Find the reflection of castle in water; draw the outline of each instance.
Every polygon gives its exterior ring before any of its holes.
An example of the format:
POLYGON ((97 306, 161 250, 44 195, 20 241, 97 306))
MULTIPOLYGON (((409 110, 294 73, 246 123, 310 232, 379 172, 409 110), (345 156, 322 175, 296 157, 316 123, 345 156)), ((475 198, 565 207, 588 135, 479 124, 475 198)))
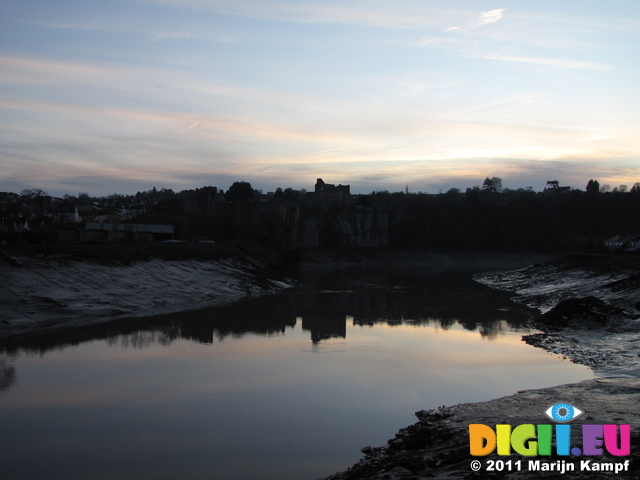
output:
POLYGON ((10 363, 8 359, 4 357, 0 357, 0 392, 10 389, 16 382, 15 367, 10 363))
POLYGON ((461 301, 460 292, 445 285, 426 293, 423 288, 409 289, 403 288, 373 287, 369 284, 351 285, 348 290, 330 291, 315 286, 306 293, 297 291, 250 300, 232 308, 207 312, 207 318, 198 319, 193 317, 180 323, 179 337, 205 343, 211 343, 229 336, 238 337, 248 334, 273 335, 284 335, 287 328, 293 328, 297 325, 309 333, 313 344, 332 338, 347 338, 347 323, 359 326, 373 326, 377 324, 395 325, 436 325, 445 330, 457 324, 468 330, 477 330, 482 337, 491 339, 497 337, 505 321, 513 328, 523 324, 529 317, 523 310, 509 304, 496 306, 494 297, 489 300, 471 295, 466 301, 461 301))
MULTIPOLYGON (((241 337, 247 334, 272 336, 285 334, 286 329, 298 326, 309 333, 313 345, 331 338, 347 338, 347 323, 358 326, 391 325, 436 325, 445 330, 457 323, 468 330, 477 330, 483 338, 496 338, 505 320, 511 327, 521 325, 530 318, 524 307, 520 308, 510 302, 507 294, 488 293, 484 287, 472 283, 461 286, 459 278, 449 281, 441 276, 430 278, 406 278, 407 274, 403 271, 400 278, 385 274, 358 280, 329 279, 324 283, 309 285, 305 290, 295 289, 276 295, 251 299, 229 307, 134 320, 31 336, 22 340, 0 342, 0 351, 10 352, 21 349, 42 354, 51 349, 103 338, 109 343, 129 348, 143 348, 153 345, 169 344, 180 338, 208 344, 223 340, 228 337, 241 337), (327 290, 325 285, 342 285, 342 290, 327 290)), ((3 371, 3 383, 9 385, 15 380, 15 373, 7 366, 3 371)))

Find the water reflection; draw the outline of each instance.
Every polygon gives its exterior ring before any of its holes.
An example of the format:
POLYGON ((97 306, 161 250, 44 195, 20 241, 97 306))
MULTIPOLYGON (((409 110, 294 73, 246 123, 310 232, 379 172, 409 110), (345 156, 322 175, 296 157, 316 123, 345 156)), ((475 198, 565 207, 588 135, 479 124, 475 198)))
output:
MULTIPOLYGON (((348 324, 364 327, 372 327, 378 324, 423 326, 434 325, 446 330, 457 324, 488 339, 495 339, 505 323, 517 331, 533 316, 532 310, 512 304, 507 294, 493 291, 470 280, 470 276, 457 272, 434 275, 387 271, 355 275, 342 273, 303 279, 300 285, 279 294, 248 300, 234 306, 173 314, 145 319, 132 319, 103 325, 28 335, 0 341, 0 352, 12 353, 20 350, 41 355, 50 350, 103 339, 109 344, 130 348, 144 348, 154 345, 169 345, 179 338, 206 344, 222 341, 229 336, 239 338, 247 334, 255 334, 267 336, 284 335, 287 328, 294 328, 299 322, 302 330, 308 332, 313 345, 331 338, 346 338, 348 324)), ((15 378, 15 372, 7 366, 5 378, 15 378)))
POLYGON ((471 275, 464 272, 440 272, 436 274, 412 273, 389 270, 354 274, 347 272, 303 278, 299 285, 280 294, 246 300, 233 306, 173 314, 143 319, 131 319, 100 325, 21 336, 0 341, 0 353, 7 355, 0 358, 0 392, 10 389, 17 381, 16 370, 9 358, 22 352, 28 355, 40 355, 97 340, 104 340, 108 345, 134 349, 144 349, 155 345, 168 346, 180 339, 206 344, 221 342, 229 337, 240 338, 248 334, 264 336, 279 336, 298 325, 308 333, 313 347, 326 340, 347 337, 347 326, 370 328, 379 325, 397 326, 408 325, 417 327, 434 325, 443 330, 459 325, 489 340, 495 339, 505 327, 513 331, 521 329, 534 313, 531 309, 513 304, 506 293, 493 291, 470 280, 471 275))
POLYGON ((9 389, 16 384, 16 379, 15 368, 8 357, 0 356, 0 393, 9 389))
POLYGON ((16 480, 54 477, 67 480, 94 477, 139 479, 178 478, 198 480, 211 477, 238 480, 310 480, 347 467, 359 459, 359 448, 367 444, 382 445, 392 433, 414 420, 411 411, 440 405, 484 400, 519 390, 591 378, 590 372, 524 344, 513 330, 521 327, 532 313, 511 303, 508 296, 473 283, 468 275, 385 273, 345 274, 302 279, 300 285, 277 295, 249 300, 232 307, 203 310, 9 339, 0 344, 0 440, 5 476, 16 480))

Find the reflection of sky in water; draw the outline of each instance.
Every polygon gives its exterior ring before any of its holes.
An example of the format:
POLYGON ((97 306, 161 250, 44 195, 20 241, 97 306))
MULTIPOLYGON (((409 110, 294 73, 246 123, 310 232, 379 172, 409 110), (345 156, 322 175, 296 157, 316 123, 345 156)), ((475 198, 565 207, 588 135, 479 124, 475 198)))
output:
POLYGON ((157 478, 158 472, 171 472, 179 478, 206 478, 207 471, 219 478, 258 478, 249 464, 262 464, 260 478, 314 478, 351 465, 364 444, 382 444, 400 428, 414 421, 412 411, 447 404, 485 400, 522 389, 565 383, 592 377, 589 371, 520 342, 520 333, 503 330, 493 341, 455 325, 450 328, 378 325, 374 327, 347 325, 346 338, 329 339, 312 346, 308 333, 297 325, 275 336, 247 335, 206 344, 177 339, 167 347, 154 342, 142 349, 95 341, 39 356, 19 354, 14 360, 20 383, 0 397, 0 422, 3 432, 2 448, 25 475, 14 478, 34 478, 38 469, 58 469, 61 478, 74 478, 76 474, 105 469, 105 478, 157 478), (19 458, 42 457, 37 464, 20 464, 19 458), (125 475, 117 464, 128 465, 125 475))
POLYGON ((443 307, 424 299, 446 296, 446 286, 437 294, 413 293, 399 297, 383 289, 369 296, 356 288, 348 292, 328 294, 293 294, 258 300, 237 308, 168 316, 133 328, 101 327, 57 338, 50 336, 2 355, 3 369, 14 368, 11 387, 0 392, 0 449, 7 478, 144 478, 307 479, 312 479, 346 468, 360 458, 359 449, 366 445, 382 445, 400 428, 414 422, 413 412, 446 404, 486 400, 525 389, 568 383, 592 377, 590 371, 523 343, 505 321, 484 322, 477 330, 467 330, 454 321, 429 321, 438 312, 449 318, 462 318, 467 327, 494 312, 496 319, 511 315, 510 323, 517 323, 517 313, 500 311, 505 306, 500 299, 482 300, 477 290, 469 293, 473 304, 443 307))

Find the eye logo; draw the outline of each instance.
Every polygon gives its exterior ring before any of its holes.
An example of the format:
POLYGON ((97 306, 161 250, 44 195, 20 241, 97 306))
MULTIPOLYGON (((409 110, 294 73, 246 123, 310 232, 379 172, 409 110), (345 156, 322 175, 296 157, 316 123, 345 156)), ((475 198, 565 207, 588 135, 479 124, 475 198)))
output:
POLYGON ((584 412, 576 407, 566 403, 559 403, 551 406, 544 412, 547 416, 553 420, 553 421, 563 423, 572 421, 581 416, 584 412))

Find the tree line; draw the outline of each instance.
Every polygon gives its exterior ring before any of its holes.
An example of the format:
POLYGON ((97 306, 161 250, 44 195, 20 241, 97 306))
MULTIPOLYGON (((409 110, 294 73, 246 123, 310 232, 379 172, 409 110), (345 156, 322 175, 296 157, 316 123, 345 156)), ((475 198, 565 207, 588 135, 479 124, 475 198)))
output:
MULTIPOLYGON (((143 223, 174 224, 177 238, 187 240, 198 238, 233 240, 239 238, 286 250, 312 247, 388 246, 398 248, 425 248, 461 250, 556 251, 560 250, 583 251, 601 249, 605 239, 617 234, 640 234, 640 182, 630 188, 601 186, 597 180, 589 180, 584 190, 565 187, 551 179, 543 191, 503 188, 500 177, 487 177, 482 184, 462 191, 456 188, 437 194, 378 191, 362 195, 353 195, 347 203, 323 203, 305 190, 279 189, 267 196, 247 182, 235 182, 226 192, 213 187, 178 192, 168 189, 155 189, 126 196, 114 194, 107 197, 93 198, 85 193, 58 199, 59 208, 71 209, 79 205, 85 209, 84 217, 110 212, 116 220, 116 210, 139 207, 135 217, 124 221, 143 223)), ((53 200, 42 190, 24 191, 18 203, 30 204, 33 216, 46 216, 53 200)), ((0 203, 5 221, 12 207, 3 199, 0 203)))

